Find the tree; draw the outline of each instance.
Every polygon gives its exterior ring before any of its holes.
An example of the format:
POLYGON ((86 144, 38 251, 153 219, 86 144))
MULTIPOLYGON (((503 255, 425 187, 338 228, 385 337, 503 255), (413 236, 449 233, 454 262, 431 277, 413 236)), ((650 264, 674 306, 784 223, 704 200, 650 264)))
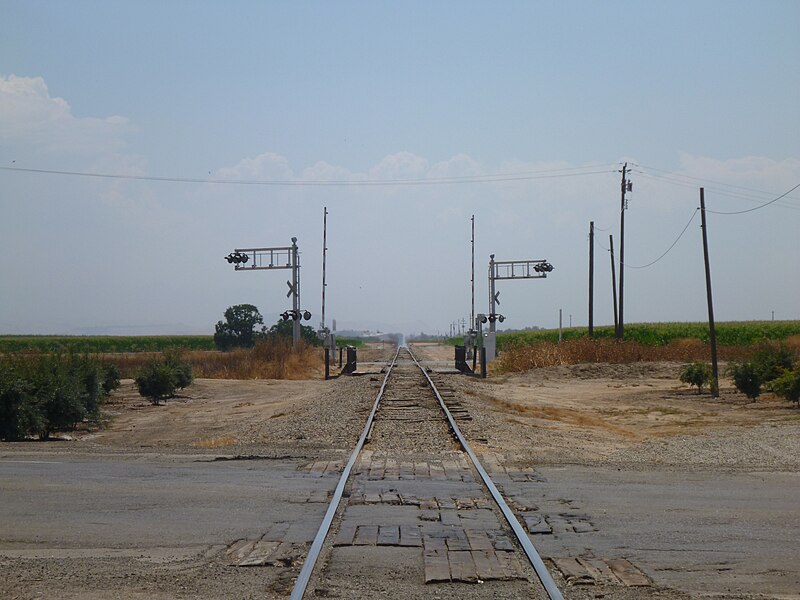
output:
POLYGON ((168 365, 158 360, 153 360, 140 370, 135 379, 138 390, 141 395, 150 399, 152 404, 158 405, 162 399, 166 399, 174 396, 176 389, 176 379, 174 369, 168 365))
POLYGON ((754 400, 760 395, 763 382, 759 371, 752 362, 732 362, 729 366, 727 372, 732 378, 737 389, 744 394, 750 399, 754 400))
POLYGON ((691 386, 696 386, 698 390, 698 394, 701 394, 703 386, 711 382, 712 376, 711 368, 708 364, 698 361, 696 361, 684 367, 680 374, 680 381, 691 386))
MULTIPOLYGON (((787 371, 791 371, 793 358, 791 352, 782 344, 779 348, 767 346, 756 352, 750 362, 732 362, 728 368, 728 375, 732 377, 738 390, 743 393, 749 398, 755 400, 761 393, 763 386, 770 387, 771 383, 780 377, 787 371)), ((779 388, 791 392, 791 383, 788 378, 779 384, 779 388)))
POLYGON ((787 369, 783 371, 781 375, 774 379, 769 385, 771 391, 777 395, 782 397, 787 401, 800 405, 800 363, 792 370, 787 369))
POLYGON ((257 308, 250 304, 240 304, 229 307, 224 313, 225 321, 220 321, 216 324, 214 338, 215 345, 219 350, 224 351, 237 347, 253 347, 257 338, 264 333, 263 319, 257 308), (256 325, 262 325, 260 333, 255 330, 256 325))
MULTIPOLYGON (((284 320, 280 318, 269 330, 269 335, 275 336, 293 338, 293 319, 284 320)), ((320 346, 322 343, 313 327, 306 325, 301 325, 301 339, 307 344, 313 346, 320 346)))
POLYGON ((176 390, 186 387, 193 382, 193 375, 191 365, 182 361, 182 353, 178 350, 169 350, 164 353, 162 360, 153 359, 137 373, 135 380, 140 395, 149 398, 154 405, 158 405, 161 401, 175 396, 176 390))
POLYGON ((74 429, 82 420, 96 421, 100 414, 100 405, 110 390, 104 387, 105 372, 99 362, 88 356, 54 354, 0 362, 0 439, 23 439, 29 436, 38 435, 40 439, 48 439, 54 431, 74 429))

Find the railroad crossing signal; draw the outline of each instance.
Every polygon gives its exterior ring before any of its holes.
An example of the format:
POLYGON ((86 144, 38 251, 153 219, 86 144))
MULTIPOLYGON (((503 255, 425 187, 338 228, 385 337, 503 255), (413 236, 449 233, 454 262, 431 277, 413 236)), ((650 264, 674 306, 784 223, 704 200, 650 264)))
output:
POLYGON ((306 320, 310 320, 312 316, 309 311, 298 311, 292 310, 290 311, 285 311, 280 315, 284 321, 291 319, 295 321, 298 321, 302 319, 306 320))
POLYGON ((224 258, 229 264, 233 264, 236 271, 247 270, 245 271, 284 269, 292 269, 292 280, 287 282, 289 289, 286 298, 293 297, 293 308, 281 314, 283 320, 293 319, 293 347, 296 347, 300 339, 301 325, 301 319, 310 320, 311 312, 300 310, 300 273, 299 250, 297 244, 297 237, 292 237, 292 246, 284 247, 250 248, 238 248, 224 258))
POLYGON ((248 262, 250 256, 246 254, 239 251, 234 252, 229 254, 225 258, 229 264, 234 263, 237 265, 248 262))
POLYGON ((493 360, 495 356, 494 338, 496 329, 496 321, 503 322, 505 317, 497 313, 496 306, 500 304, 499 299, 499 291, 495 291, 495 281, 500 280, 523 279, 537 279, 546 278, 548 273, 553 272, 554 266, 545 260, 528 260, 494 261, 495 254, 491 254, 489 264, 489 295, 490 311, 488 315, 483 316, 483 323, 489 321, 489 338, 486 345, 487 362, 493 360))

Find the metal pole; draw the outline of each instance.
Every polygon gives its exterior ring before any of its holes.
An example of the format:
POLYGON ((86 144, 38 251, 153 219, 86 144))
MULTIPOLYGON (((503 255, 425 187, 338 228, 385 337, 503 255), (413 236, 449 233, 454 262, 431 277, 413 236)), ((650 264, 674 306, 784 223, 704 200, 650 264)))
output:
POLYGON ((489 284, 490 306, 490 314, 492 317, 489 324, 489 332, 495 332, 495 322, 494 317, 496 313, 496 306, 494 270, 494 254, 490 255, 489 272, 489 284))
POLYGON ((717 360, 717 347, 715 331, 715 324, 713 311, 712 290, 707 235, 707 230, 706 215, 704 197, 704 188, 700 187, 701 222, 704 256, 708 311, 712 365, 712 397, 719 397, 718 363, 717 360))
POLYGON ((471 221, 471 230, 472 234, 471 241, 471 300, 470 329, 475 321, 475 218, 472 214, 471 221))
POLYGON ((619 269, 619 297, 618 320, 616 331, 616 337, 623 340, 624 334, 624 319, 623 315, 624 299, 624 229, 625 201, 626 181, 627 163, 625 163, 622 170, 621 195, 620 226, 620 251, 619 258, 620 262, 619 269))
POLYGON ((297 348, 300 340, 301 325, 300 314, 300 276, 299 271, 300 267, 299 260, 299 255, 297 243, 297 237, 292 238, 292 263, 293 285, 293 348, 297 348))
POLYGON ((326 243, 327 229, 327 213, 328 215, 327 207, 324 207, 323 234, 323 250, 322 273, 322 297, 321 320, 321 328, 324 332, 325 327, 326 291, 326 259, 327 247, 326 243))
POLYGON ((615 271, 614 247, 613 244, 613 235, 609 234, 610 251, 612 284, 613 306, 615 337, 618 337, 618 323, 617 300, 617 295, 615 271))
POLYGON ((593 309, 594 287, 594 222, 590 221, 589 244, 589 291, 588 328, 588 334, 590 338, 592 338, 594 325, 593 320, 593 309))

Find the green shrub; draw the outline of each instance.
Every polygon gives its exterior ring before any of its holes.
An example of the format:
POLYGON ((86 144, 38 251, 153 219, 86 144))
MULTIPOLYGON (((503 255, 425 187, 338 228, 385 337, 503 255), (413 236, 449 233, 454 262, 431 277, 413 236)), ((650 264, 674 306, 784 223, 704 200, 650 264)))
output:
POLYGON ((31 384, 22 378, 11 365, 0 364, 0 439, 9 440, 17 440, 24 439, 29 433, 42 431, 44 424, 44 416, 37 404, 36 399, 31 393, 31 384))
POLYGON ((752 361, 753 366, 758 372, 763 383, 768 383, 779 377, 786 370, 792 368, 793 362, 793 357, 791 352, 783 345, 776 348, 768 346, 761 349, 754 354, 752 361))
POLYGON ((733 379, 737 389, 751 399, 756 399, 761 393, 762 387, 768 386, 772 390, 772 382, 781 377, 787 371, 791 370, 793 363, 793 354, 783 345, 778 347, 766 346, 757 351, 749 362, 732 362, 727 372, 733 379))
POLYGON ((120 380, 121 374, 117 364, 110 363, 103 366, 103 374, 102 389, 107 396, 112 391, 116 389, 120 386, 120 380))
POLYGON ((763 383, 759 369, 751 362, 733 362, 728 366, 727 373, 733 380, 736 388, 743 393, 749 398, 754 400, 761 394, 761 390, 763 383))
POLYGON ((4 360, 0 365, 0 439, 17 440, 36 435, 41 439, 47 439, 55 431, 74 429, 83 420, 94 421, 99 417, 100 405, 108 394, 103 387, 104 370, 96 360, 87 356, 54 354, 32 358, 28 357, 4 360))
POLYGON ((698 390, 698 394, 701 394, 703 386, 711 383, 712 379, 712 371, 709 364, 697 361, 684 367, 680 374, 680 381, 691 386, 696 386, 698 390))
POLYGON ((769 383, 769 387, 772 392, 779 396, 783 397, 786 401, 800 404, 800 364, 791 370, 784 370, 782 374, 769 383))
POLYGON ((173 368, 162 362, 157 360, 153 360, 140 370, 135 379, 135 383, 140 394, 145 397, 149 398, 154 405, 158 405, 162 399, 166 399, 174 396, 176 389, 176 379, 173 368))
POLYGON ((163 360, 154 359, 138 372, 135 381, 140 395, 149 398, 154 405, 158 405, 162 400, 174 397, 177 389, 181 389, 190 385, 193 379, 192 366, 181 361, 181 355, 179 351, 170 350, 165 353, 163 360))
POLYGON ((190 364, 183 362, 182 353, 180 349, 170 349, 164 353, 165 364, 170 367, 173 371, 175 379, 175 387, 178 389, 183 389, 192 383, 193 377, 192 368, 190 364))

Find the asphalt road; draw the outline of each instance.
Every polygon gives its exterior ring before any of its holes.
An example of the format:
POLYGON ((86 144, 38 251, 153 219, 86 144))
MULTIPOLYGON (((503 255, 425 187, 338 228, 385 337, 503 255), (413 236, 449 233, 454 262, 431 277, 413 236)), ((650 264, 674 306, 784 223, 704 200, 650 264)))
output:
POLYGON ((319 490, 320 480, 298 473, 299 462, 286 460, 249 460, 212 462, 206 457, 171 457, 80 456, 38 453, 30 456, 13 455, 0 458, 0 555, 29 555, 40 549, 135 549, 213 546, 263 534, 264 528, 277 522, 301 522, 325 514, 323 502, 307 502, 319 490))
MULTIPOLYGON (((299 546, 311 540, 326 509, 325 495, 335 487, 336 475, 310 472, 295 460, 282 459, 209 462, 207 457, 140 455, 82 455, 53 452, 14 453, 0 453, 0 572, 12 561, 78 561, 50 569, 28 583, 17 564, 13 581, 0 573, 1 597, 35 597, 14 591, 54 590, 53 581, 81 564, 97 590, 108 584, 109 565, 92 569, 90 560, 115 558, 155 564, 218 560, 236 540, 258 539, 278 523, 284 525, 281 536, 299 546)), ((555 529, 551 534, 531 536, 543 557, 584 556, 630 559, 660 586, 699 595, 764 594, 768 597, 799 598, 800 566, 798 562, 800 474, 789 472, 761 473, 726 473, 671 470, 620 471, 616 469, 563 466, 537 468, 543 481, 501 482, 506 492, 532 503, 554 523, 576 518, 589 526, 581 533, 555 529)), ((148 583, 146 573, 137 585, 146 597, 163 588, 164 576, 162 572, 148 583)), ((65 581, 65 590, 73 589, 74 597, 103 597, 65 581)), ((253 576, 241 569, 232 576, 240 583, 253 576)), ((197 574, 187 571, 181 585, 190 586, 197 574)), ((275 590, 275 598, 286 594, 289 582, 275 590)), ((167 590, 162 597, 184 597, 167 590)), ((126 565, 124 577, 136 570, 126 565)), ((127 591, 118 597, 136 597, 127 591)))
POLYGON ((542 509, 557 514, 567 512, 585 515, 595 530, 581 535, 534 535, 534 542, 542 553, 551 556, 576 555, 623 556, 641 568, 659 585, 697 595, 765 594, 769 597, 800 598, 800 509, 798 502, 800 487, 800 472, 733 472, 666 470, 627 470, 567 466, 537 469, 547 479, 527 494, 537 498, 542 509))

